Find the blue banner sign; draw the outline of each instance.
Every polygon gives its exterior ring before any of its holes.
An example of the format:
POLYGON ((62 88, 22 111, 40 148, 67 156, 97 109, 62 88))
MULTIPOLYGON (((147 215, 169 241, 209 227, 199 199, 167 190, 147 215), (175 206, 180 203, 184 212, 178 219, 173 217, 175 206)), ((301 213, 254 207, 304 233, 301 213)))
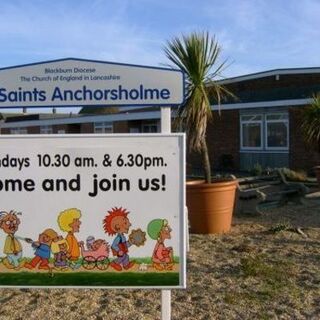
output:
POLYGON ((21 107, 57 107, 90 105, 97 106, 119 105, 134 106, 141 105, 174 106, 182 104, 184 100, 184 75, 180 70, 123 64, 69 58, 60 60, 51 61, 0 69, 0 108, 21 107))

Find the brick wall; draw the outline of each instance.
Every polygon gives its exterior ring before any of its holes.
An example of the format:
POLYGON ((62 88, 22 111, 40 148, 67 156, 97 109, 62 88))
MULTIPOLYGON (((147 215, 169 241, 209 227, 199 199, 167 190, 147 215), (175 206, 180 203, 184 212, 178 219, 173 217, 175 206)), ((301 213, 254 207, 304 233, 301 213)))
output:
POLYGON ((30 127, 27 127, 28 134, 40 134, 40 127, 38 126, 34 126, 30 127))
POLYGON ((320 154, 316 151, 317 149, 315 145, 308 145, 305 141, 302 134, 300 127, 301 116, 304 108, 290 108, 289 111, 290 135, 290 147, 289 162, 290 168, 295 170, 300 169, 310 172, 312 167, 320 164, 320 154))
POLYGON ((82 123, 81 126, 81 133, 87 134, 89 133, 93 133, 94 131, 94 127, 93 123, 82 123))
POLYGON ((3 135, 7 134, 10 134, 10 128, 2 128, 1 130, 1 134, 5 134, 3 135))
POLYGON ((113 127, 113 132, 116 133, 128 133, 129 131, 129 126, 127 121, 120 121, 118 122, 114 122, 113 127))
MULTIPOLYGON (((27 133, 30 134, 39 134, 40 132, 40 127, 38 126, 34 126, 30 127, 27 127, 27 133)), ((2 128, 1 130, 1 134, 11 134, 11 128, 2 128)))

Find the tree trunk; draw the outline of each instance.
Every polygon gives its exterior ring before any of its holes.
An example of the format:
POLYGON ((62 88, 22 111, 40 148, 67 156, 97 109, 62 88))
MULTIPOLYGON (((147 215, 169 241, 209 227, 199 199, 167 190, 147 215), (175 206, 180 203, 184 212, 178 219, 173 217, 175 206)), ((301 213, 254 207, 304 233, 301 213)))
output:
POLYGON ((209 157, 207 144, 205 139, 204 140, 201 144, 201 148, 202 160, 204 172, 206 183, 211 183, 211 169, 209 157))

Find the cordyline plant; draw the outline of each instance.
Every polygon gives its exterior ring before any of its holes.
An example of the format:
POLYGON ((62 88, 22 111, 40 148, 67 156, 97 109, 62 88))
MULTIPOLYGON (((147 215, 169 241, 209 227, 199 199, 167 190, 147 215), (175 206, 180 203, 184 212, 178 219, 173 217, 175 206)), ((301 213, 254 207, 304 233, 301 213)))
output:
POLYGON ((306 108, 303 112, 301 126, 302 131, 305 138, 308 143, 315 144, 317 145, 318 152, 320 153, 320 93, 317 93, 319 94, 313 96, 313 99, 311 105, 306 108))
POLYGON ((211 183, 211 168, 206 140, 206 132, 208 121, 212 120, 212 113, 210 100, 214 101, 219 106, 223 97, 227 95, 234 96, 224 87, 215 81, 225 66, 226 61, 218 63, 221 51, 221 48, 215 38, 210 36, 208 32, 196 33, 196 32, 189 35, 184 35, 180 37, 176 37, 169 41, 164 49, 166 56, 172 63, 183 71, 186 76, 187 88, 186 101, 178 110, 177 120, 179 127, 186 131, 188 141, 189 151, 201 152, 205 179, 207 183, 211 183))

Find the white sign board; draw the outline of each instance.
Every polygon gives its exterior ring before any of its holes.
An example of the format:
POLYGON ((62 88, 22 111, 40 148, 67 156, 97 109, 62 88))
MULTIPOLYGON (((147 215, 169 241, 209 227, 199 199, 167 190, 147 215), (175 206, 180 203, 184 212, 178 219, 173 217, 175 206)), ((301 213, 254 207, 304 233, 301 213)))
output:
POLYGON ((182 104, 184 100, 184 75, 180 70, 96 61, 69 58, 60 60, 51 61, 0 69, 0 108, 20 107, 52 107, 96 105, 104 106, 113 105, 129 106, 140 105, 174 106, 182 104))
POLYGON ((1 197, 0 220, 0 286, 85 287, 183 288, 186 284, 184 193, 184 134, 166 135, 89 135, 1 136, 0 141, 0 193, 1 197))

